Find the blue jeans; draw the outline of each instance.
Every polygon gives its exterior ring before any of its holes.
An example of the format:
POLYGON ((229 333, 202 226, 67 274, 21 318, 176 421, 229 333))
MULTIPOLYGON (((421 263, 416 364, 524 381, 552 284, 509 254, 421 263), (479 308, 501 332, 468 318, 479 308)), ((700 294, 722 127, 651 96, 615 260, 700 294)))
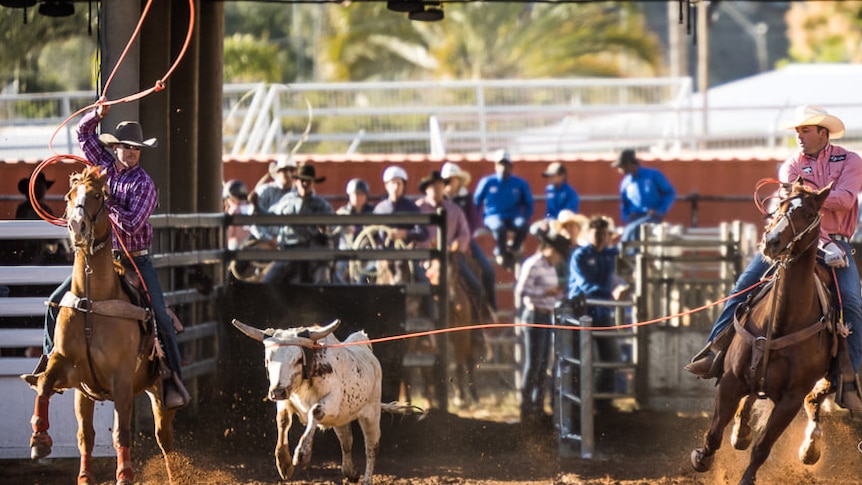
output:
POLYGON ((494 255, 501 255, 509 251, 506 246, 509 232, 513 232, 514 236, 511 247, 511 252, 515 252, 519 251, 525 239, 529 229, 526 219, 523 217, 516 217, 512 219, 504 219, 499 216, 493 215, 484 218, 484 225, 491 231, 496 243, 494 251, 494 255))
POLYGON ((495 286, 496 280, 494 268, 475 239, 470 239, 470 251, 473 258, 479 266, 481 271, 481 281, 484 291, 486 297, 493 310, 497 311, 496 300, 496 288, 495 286))
MULTIPOLYGON (((133 258, 150 295, 151 303, 151 308, 155 316, 159 338, 164 350, 168 366, 181 380, 181 358, 172 319, 168 313, 156 271, 149 255, 133 258)), ((44 352, 47 356, 53 348, 53 338, 59 307, 54 305, 48 305, 45 317, 44 352)), ((71 290, 72 274, 48 297, 50 302, 58 304, 65 293, 71 290)), ((123 258, 123 265, 127 271, 135 271, 129 261, 123 258)))
MULTIPOLYGON (((522 386, 521 415, 540 413, 543 409, 546 386, 546 375, 550 362, 550 354, 552 330, 544 328, 524 327, 524 341, 525 361, 522 386)), ((522 316, 523 323, 551 324, 553 320, 553 313, 524 309, 522 316)))
MULTIPOLYGON (((854 369, 858 372, 862 358, 862 289, 860 283, 858 270, 851 257, 849 266, 845 268, 836 268, 835 274, 841 293, 841 301, 845 324, 850 328, 851 333, 847 338, 850 359, 854 369)), ((740 275, 731 293, 735 294, 757 283, 770 266, 758 252, 740 275)), ((732 323, 735 310, 738 304, 746 300, 747 294, 742 294, 734 297, 727 301, 721 314, 714 324, 708 339, 711 343, 722 330, 732 323)), ((836 241, 844 250, 849 258, 851 254, 849 243, 842 241, 836 241)), ((835 287, 832 281, 830 288, 835 296, 835 287)))

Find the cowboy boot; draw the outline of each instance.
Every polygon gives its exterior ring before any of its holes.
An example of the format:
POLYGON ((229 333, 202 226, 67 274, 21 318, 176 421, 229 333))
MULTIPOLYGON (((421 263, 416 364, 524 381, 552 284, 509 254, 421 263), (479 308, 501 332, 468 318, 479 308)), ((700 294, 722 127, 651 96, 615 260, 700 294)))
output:
POLYGON ((163 381, 163 407, 169 410, 175 410, 184 407, 190 400, 190 395, 180 379, 176 375, 175 373, 171 373, 171 376, 163 381))
POLYGON ((732 325, 729 325, 717 335, 714 341, 710 342, 694 356, 689 364, 684 367, 685 370, 703 379, 709 379, 717 377, 721 374, 724 354, 731 341, 735 332, 732 325))
POLYGON ((23 374, 18 377, 29 384, 28 385, 33 389, 36 390, 36 384, 38 379, 40 375, 46 371, 48 362, 48 355, 42 354, 36 366, 31 374, 23 374))
POLYGON ((854 412, 862 412, 862 394, 858 376, 854 376, 853 380, 845 381, 840 384, 836 392, 835 403, 842 408, 854 412))

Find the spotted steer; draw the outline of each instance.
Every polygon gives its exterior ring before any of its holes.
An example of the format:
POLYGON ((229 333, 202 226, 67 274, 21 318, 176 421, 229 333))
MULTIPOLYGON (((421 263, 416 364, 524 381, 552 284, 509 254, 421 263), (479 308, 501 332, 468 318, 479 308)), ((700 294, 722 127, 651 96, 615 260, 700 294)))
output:
MULTIPOLYGON (((369 344, 361 344, 339 347, 330 347, 341 342, 332 333, 340 323, 338 319, 323 327, 305 327, 261 330, 244 324, 234 319, 231 323, 246 335, 263 343, 269 383, 268 398, 276 402, 278 436, 275 452, 276 464, 282 479, 287 480, 293 475, 295 467, 303 470, 310 462, 315 427, 333 428, 341 444, 342 456, 342 474, 350 481, 358 481, 359 476, 351 456, 353 438, 350 424, 357 419, 365 439, 366 465, 362 485, 370 485, 379 444, 381 409, 397 413, 402 404, 381 404, 381 367, 369 344), (306 427, 290 460, 288 445, 288 434, 294 412, 306 427)), ((348 337, 344 343, 366 341, 369 337, 359 330, 348 337)))

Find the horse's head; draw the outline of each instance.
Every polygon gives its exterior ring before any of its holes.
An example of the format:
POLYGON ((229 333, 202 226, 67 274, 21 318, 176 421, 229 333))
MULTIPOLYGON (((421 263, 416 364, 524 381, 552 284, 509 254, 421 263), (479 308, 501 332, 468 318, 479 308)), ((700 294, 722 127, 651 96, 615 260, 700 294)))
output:
POLYGON ((87 167, 83 172, 73 174, 70 178, 70 189, 65 197, 67 204, 65 216, 68 222, 68 228, 72 242, 76 248, 84 249, 91 254, 107 242, 110 237, 110 226, 105 201, 108 195, 108 191, 106 183, 106 175, 96 167, 87 167))
POLYGON ((785 190, 789 190, 789 194, 780 201, 777 209, 772 215, 771 221, 767 226, 762 239, 762 249, 763 255, 773 260, 777 260, 783 257, 793 257, 813 247, 819 237, 820 209, 832 187, 831 183, 823 189, 813 189, 805 186, 804 180, 800 177, 791 184, 785 185, 785 190))

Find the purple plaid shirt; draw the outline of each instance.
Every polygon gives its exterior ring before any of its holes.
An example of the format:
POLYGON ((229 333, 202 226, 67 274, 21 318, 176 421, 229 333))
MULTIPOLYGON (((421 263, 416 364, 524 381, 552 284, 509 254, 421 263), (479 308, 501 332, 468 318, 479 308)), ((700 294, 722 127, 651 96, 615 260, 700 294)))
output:
POLYGON ((82 118, 77 127, 78 141, 86 159, 106 170, 108 183, 111 195, 106 202, 110 216, 117 230, 113 237, 113 248, 119 250, 123 249, 118 240, 120 238, 128 251, 132 252, 149 248, 152 240, 153 230, 148 220, 158 203, 158 192, 153 181, 140 165, 130 169, 125 168, 117 169, 115 156, 100 143, 95 129, 101 120, 93 110, 82 118))

